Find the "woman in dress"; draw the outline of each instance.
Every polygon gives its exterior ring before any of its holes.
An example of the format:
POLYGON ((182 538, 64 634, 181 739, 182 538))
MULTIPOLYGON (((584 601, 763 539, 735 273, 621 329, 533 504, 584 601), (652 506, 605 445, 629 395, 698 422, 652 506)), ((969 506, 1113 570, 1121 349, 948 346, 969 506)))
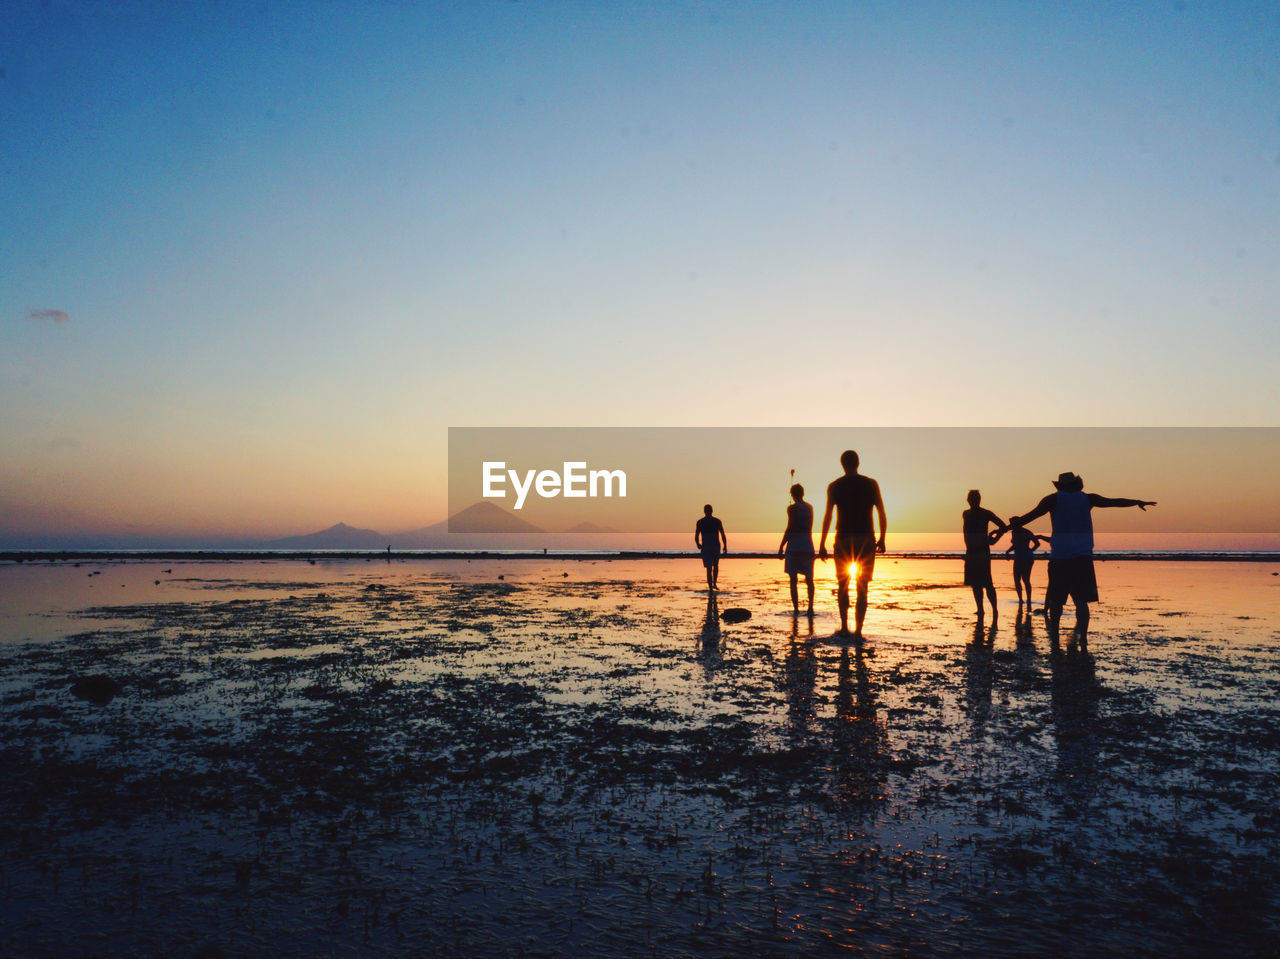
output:
POLYGON ((787 508, 787 526, 779 546, 779 556, 784 557, 784 568, 790 579, 790 591, 794 613, 799 614, 798 587, 798 576, 803 575, 806 582, 808 601, 807 615, 813 616, 813 603, 814 593, 813 574, 815 551, 812 537, 813 507, 804 500, 804 487, 798 483, 791 486, 790 491, 793 501, 787 508))

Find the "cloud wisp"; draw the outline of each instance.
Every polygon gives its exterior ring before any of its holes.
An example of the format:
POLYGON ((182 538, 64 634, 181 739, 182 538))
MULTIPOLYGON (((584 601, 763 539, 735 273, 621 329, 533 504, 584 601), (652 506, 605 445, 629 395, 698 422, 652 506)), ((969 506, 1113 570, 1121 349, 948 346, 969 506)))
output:
POLYGON ((67 322, 70 318, 69 314, 63 310, 47 308, 32 309, 27 312, 27 319, 35 321, 50 322, 59 324, 67 322))

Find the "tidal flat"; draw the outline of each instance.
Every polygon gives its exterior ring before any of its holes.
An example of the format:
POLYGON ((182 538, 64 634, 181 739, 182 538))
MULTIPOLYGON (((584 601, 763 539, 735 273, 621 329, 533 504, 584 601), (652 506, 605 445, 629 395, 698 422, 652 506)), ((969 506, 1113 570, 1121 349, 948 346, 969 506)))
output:
POLYGON ((1007 563, 995 563, 1001 615, 978 627, 958 560, 879 559, 864 645, 839 642, 830 568, 819 564, 817 617, 793 617, 780 561, 726 557, 718 597, 704 592, 697 559, 150 562, 146 560, 0 565, 0 954, 19 956, 958 956, 1278 956, 1280 946, 1280 565, 1264 562, 1102 562, 1088 652, 1050 646, 1042 616, 1015 609, 1007 563), (95 700, 71 691, 89 676, 117 684, 95 700), (732 606, 750 610, 750 620, 729 626, 719 615, 732 606))

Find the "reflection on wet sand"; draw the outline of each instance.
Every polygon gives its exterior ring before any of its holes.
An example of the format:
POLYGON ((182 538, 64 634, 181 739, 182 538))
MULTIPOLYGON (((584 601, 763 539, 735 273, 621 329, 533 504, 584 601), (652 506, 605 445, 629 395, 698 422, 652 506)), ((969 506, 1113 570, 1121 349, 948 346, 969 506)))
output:
POLYGON ((1093 656, 1073 646, 1064 651, 1054 648, 1049 657, 1052 679, 1051 705, 1057 748, 1057 783, 1060 800, 1077 814, 1085 814, 1095 787, 1098 756, 1098 745, 1096 733, 1099 693, 1093 656))
MULTIPOLYGON (((954 565, 885 559, 871 588, 875 628, 864 645, 827 641, 837 617, 820 603, 816 621, 791 616, 788 586, 775 564, 726 561, 720 579, 752 619, 725 624, 716 597, 687 590, 687 565, 662 562, 204 564, 163 572, 144 563, 112 565, 70 591, 29 634, 11 630, 0 647, 1 819, 0 952, 14 955, 129 953, 436 955, 448 956, 894 953, 1001 956, 1073 952, 1122 955, 1255 954, 1275 940, 1280 876, 1274 771, 1280 764, 1278 590, 1265 563, 1223 569, 1135 564, 1107 570, 1108 600, 1095 613, 1088 649, 1053 642, 1036 614, 1018 612, 1011 630, 972 629, 971 599, 954 565), (104 705, 72 694, 75 680, 102 673, 121 687, 104 705)), ((0 570, 0 599, 31 571, 0 570)))
POLYGON ((709 675, 714 672, 723 659, 722 638, 716 592, 709 592, 707 598, 705 616, 698 638, 698 658, 709 675))
POLYGON ((1035 614, 1019 605, 1016 615, 1014 627, 1015 643, 1015 672, 1019 682, 1024 686, 1032 686, 1036 684, 1039 671, 1039 655, 1036 645, 1035 614))
POLYGON ((864 656, 864 644, 859 642, 840 646, 832 739, 837 797, 847 803, 861 805, 885 800, 884 788, 889 750, 887 730, 877 714, 877 703, 864 656))
POLYGON ((801 630, 802 617, 796 614, 792 617, 788 648, 784 665, 784 683, 787 694, 787 711, 791 734, 795 741, 805 742, 816 718, 815 689, 817 678, 817 662, 815 651, 814 623, 811 617, 804 617, 805 631, 801 630))
POLYGON ((994 622, 990 627, 985 627, 981 619, 974 628, 972 638, 965 650, 964 684, 965 688, 965 708, 969 718, 971 735, 978 739, 984 736, 992 708, 992 697, 995 677, 993 652, 997 633, 997 626, 994 622))

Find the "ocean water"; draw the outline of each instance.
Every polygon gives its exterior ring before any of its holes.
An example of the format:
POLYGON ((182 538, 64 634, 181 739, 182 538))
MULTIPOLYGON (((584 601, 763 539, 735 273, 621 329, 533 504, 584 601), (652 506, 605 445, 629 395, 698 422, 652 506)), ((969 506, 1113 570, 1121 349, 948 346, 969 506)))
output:
MULTIPOLYGON (((0 565, 0 702, 6 777, 0 789, 0 951, 8 954, 403 955, 1025 955, 1077 951, 1094 955, 1273 955, 1277 940, 1280 730, 1280 565, 1270 562, 1103 562, 1087 649, 1051 643, 1040 615, 1015 607, 1007 562, 995 562, 1000 614, 978 625, 958 560, 878 559, 863 645, 839 639, 830 566, 818 563, 817 616, 794 618, 780 561, 727 557, 718 596, 707 595, 697 559, 550 559, 33 563, 0 565), (71 683, 94 673, 112 677, 120 692, 104 705, 77 698, 71 683), (752 613, 739 625, 719 618, 731 606, 752 613)), ((1045 564, 1032 574, 1038 609, 1045 564)))

